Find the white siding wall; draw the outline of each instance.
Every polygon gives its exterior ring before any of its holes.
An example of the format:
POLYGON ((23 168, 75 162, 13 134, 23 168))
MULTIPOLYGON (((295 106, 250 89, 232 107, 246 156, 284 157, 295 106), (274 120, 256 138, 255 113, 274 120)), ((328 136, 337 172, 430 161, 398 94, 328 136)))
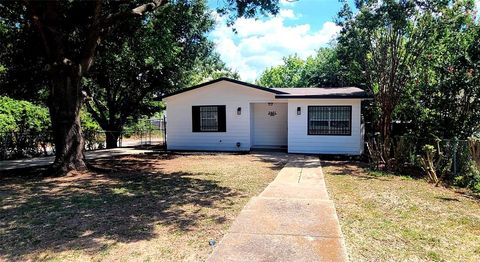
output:
POLYGON ((169 150, 195 150, 218 151, 246 151, 250 150, 251 143, 250 136, 250 102, 274 102, 274 98, 275 94, 225 81, 221 81, 216 83, 186 92, 166 98, 167 114, 167 146, 169 150), (197 105, 226 105, 226 132, 192 132, 192 106, 197 105), (237 115, 237 107, 241 107, 241 115, 237 115), (241 147, 237 150, 236 143, 241 142, 241 147))
POLYGON ((317 99, 313 100, 307 99, 288 99, 288 152, 293 153, 310 153, 333 154, 345 154, 358 155, 362 153, 363 147, 361 135, 360 123, 361 99, 317 99), (314 106, 317 105, 352 105, 352 132, 351 136, 339 136, 329 135, 325 136, 317 135, 308 135, 308 127, 307 123, 308 111, 308 106, 314 106), (301 107, 301 115, 297 115, 297 107, 301 107))

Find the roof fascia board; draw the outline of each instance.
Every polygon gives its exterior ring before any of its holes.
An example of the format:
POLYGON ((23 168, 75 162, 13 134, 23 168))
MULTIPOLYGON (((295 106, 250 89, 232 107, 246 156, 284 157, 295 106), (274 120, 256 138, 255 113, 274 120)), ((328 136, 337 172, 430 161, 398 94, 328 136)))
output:
POLYGON ((276 94, 288 94, 288 93, 256 85, 248 83, 233 79, 227 78, 222 77, 217 79, 206 82, 192 87, 184 89, 162 96, 162 99, 165 98, 180 94, 186 92, 206 86, 219 82, 223 81, 227 81, 233 83, 245 86, 264 91, 276 94))

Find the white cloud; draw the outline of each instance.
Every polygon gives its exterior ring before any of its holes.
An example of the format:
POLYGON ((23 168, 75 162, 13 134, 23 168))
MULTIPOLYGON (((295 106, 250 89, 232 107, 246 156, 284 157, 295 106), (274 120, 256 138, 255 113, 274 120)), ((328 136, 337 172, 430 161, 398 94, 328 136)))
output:
POLYGON ((285 18, 295 19, 296 17, 292 9, 281 9, 279 12, 279 16, 285 18))
POLYGON ((224 19, 217 17, 217 26, 211 35, 223 60, 234 70, 238 70, 243 80, 252 81, 256 79, 262 71, 269 67, 277 65, 282 63, 282 58, 287 55, 296 54, 303 58, 314 54, 319 47, 324 46, 339 32, 340 27, 332 22, 325 22, 320 30, 312 30, 309 24, 286 25, 284 21, 296 19, 298 16, 290 9, 282 9, 278 16, 262 20, 241 18, 237 20, 233 27, 237 30, 237 34, 233 33, 231 28, 226 26, 224 19))

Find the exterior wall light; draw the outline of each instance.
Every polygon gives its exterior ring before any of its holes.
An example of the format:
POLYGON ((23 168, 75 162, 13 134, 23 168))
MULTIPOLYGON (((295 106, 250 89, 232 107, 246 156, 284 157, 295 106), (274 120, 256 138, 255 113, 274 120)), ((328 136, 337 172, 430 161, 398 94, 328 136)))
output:
POLYGON ((237 110, 237 115, 241 115, 241 107, 238 107, 237 110))
POLYGON ((301 115, 301 107, 297 107, 297 115, 301 115))

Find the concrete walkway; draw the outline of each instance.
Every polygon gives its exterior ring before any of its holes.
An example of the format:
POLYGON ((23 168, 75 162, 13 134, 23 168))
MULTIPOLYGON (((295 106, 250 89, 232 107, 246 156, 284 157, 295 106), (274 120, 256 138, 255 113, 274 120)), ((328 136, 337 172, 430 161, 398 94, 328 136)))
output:
MULTIPOLYGON (((50 156, 48 157, 40 157, 24 159, 14 160, 8 160, 0 161, 0 171, 4 170, 8 170, 32 167, 46 166, 54 162, 54 156, 50 156)), ((152 152, 152 150, 143 150, 131 148, 117 148, 113 149, 107 149, 103 150, 89 151, 84 154, 87 159, 95 159, 107 157, 126 155, 137 154, 141 154, 149 152, 152 152)))
POLYGON ((328 196, 319 159, 314 157, 300 156, 294 155, 276 177, 258 197, 253 197, 240 213, 236 220, 210 256, 206 261, 347 261, 345 246, 334 205, 328 196))

